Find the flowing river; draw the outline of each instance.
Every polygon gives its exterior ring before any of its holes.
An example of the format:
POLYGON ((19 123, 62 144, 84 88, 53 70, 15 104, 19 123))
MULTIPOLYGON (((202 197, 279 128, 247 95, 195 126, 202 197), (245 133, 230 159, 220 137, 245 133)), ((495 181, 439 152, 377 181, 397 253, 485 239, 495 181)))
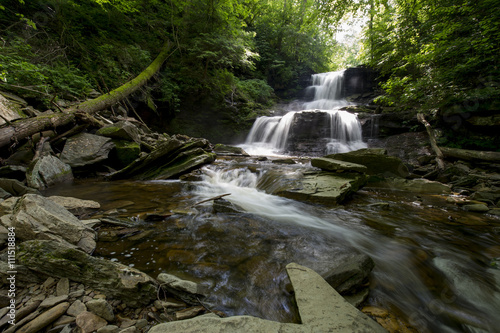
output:
POLYGON ((230 315, 247 314, 284 322, 297 322, 297 314, 293 304, 284 267, 291 261, 315 268, 349 256, 353 248, 370 256, 376 264, 371 276, 370 291, 366 304, 385 309, 402 318, 420 332, 496 332, 499 324, 500 303, 498 258, 500 254, 499 218, 461 211, 447 203, 445 196, 428 196, 388 190, 364 189, 344 206, 328 207, 307 204, 272 195, 286 181, 293 181, 294 177, 311 167, 306 161, 293 165, 278 165, 251 158, 220 159, 203 169, 202 179, 195 181, 150 181, 82 182, 49 189, 45 195, 64 195, 95 200, 102 204, 101 213, 132 221, 134 226, 111 241, 100 240, 95 255, 114 260, 141 270, 155 277, 163 271, 204 284, 211 293, 204 303, 211 308, 223 311, 230 315), (195 206, 199 201, 230 192, 226 199, 243 208, 244 213, 213 213, 211 201, 195 206), (158 221, 146 222, 147 212, 165 216, 158 221))

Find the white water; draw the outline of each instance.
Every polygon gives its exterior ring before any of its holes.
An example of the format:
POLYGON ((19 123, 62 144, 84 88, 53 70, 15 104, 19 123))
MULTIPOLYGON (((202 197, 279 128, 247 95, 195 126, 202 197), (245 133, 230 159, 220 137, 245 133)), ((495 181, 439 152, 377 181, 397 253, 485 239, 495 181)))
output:
POLYGON ((329 137, 325 138, 326 143, 324 151, 325 154, 341 153, 368 147, 362 140, 362 133, 361 126, 356 115, 348 112, 339 110, 339 108, 348 105, 348 102, 342 98, 343 75, 343 71, 317 74, 312 76, 312 85, 306 89, 310 90, 314 90, 314 97, 313 101, 300 104, 302 111, 290 111, 283 116, 279 116, 269 117, 265 116, 257 118, 245 142, 246 143, 240 146, 252 155, 280 155, 286 152, 290 131, 296 115, 305 112, 325 112, 329 114, 330 124, 330 130, 329 137))

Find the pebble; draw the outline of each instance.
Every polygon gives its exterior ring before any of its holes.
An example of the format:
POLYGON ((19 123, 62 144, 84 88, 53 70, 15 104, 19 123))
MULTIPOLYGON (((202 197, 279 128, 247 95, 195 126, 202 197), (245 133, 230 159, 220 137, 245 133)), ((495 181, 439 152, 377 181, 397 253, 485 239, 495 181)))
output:
POLYGON ((69 293, 69 279, 67 278, 61 278, 57 284, 56 289, 56 296, 61 296, 70 294, 69 293))
POLYGON ((113 310, 111 306, 106 300, 102 299, 95 299, 86 303, 87 310, 103 318, 109 322, 114 320, 115 316, 113 312, 113 310))
POLYGON ((76 317, 81 313, 88 310, 87 309, 86 305, 81 301, 79 300, 76 300, 69 308, 67 311, 67 314, 72 316, 76 317))

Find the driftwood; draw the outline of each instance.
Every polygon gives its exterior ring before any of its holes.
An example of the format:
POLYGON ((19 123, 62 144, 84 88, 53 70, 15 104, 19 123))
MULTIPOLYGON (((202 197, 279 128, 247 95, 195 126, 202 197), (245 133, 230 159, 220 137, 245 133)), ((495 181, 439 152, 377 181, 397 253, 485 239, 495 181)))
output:
POLYGON ((422 123, 426 128, 432 148, 436 155, 436 160, 438 167, 438 169, 443 170, 445 169, 444 158, 443 153, 438 146, 436 141, 436 137, 434 131, 431 126, 425 119, 424 115, 418 112, 417 117, 418 121, 422 123))
POLYGON ((446 157, 472 161, 496 162, 500 162, 500 152, 482 151, 469 150, 453 148, 444 147, 440 147, 442 152, 446 157))
POLYGON ((86 101, 61 113, 47 115, 43 115, 32 118, 18 120, 0 128, 0 148, 10 145, 15 146, 21 140, 45 129, 63 126, 75 121, 75 112, 84 112, 90 114, 106 109, 117 103, 136 91, 142 86, 159 70, 166 59, 170 56, 172 46, 169 41, 164 44, 160 53, 154 61, 141 73, 135 78, 116 89, 94 99, 86 101))
POLYGON ((194 207, 200 204, 211 201, 219 199, 226 196, 231 195, 231 193, 227 193, 225 194, 224 194, 207 199, 200 201, 192 205, 191 207, 194 207))

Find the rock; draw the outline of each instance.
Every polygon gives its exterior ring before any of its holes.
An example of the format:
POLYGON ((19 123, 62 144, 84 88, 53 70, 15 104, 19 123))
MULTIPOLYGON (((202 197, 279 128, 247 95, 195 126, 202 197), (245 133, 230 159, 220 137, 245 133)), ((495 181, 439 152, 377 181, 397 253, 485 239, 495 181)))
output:
POLYGON ((60 317, 65 313, 69 306, 69 302, 65 302, 59 304, 52 308, 44 312, 28 323, 17 330, 16 332, 29 333, 34 332, 38 332, 56 320, 60 317))
POLYGON ((176 319, 179 320, 183 320, 195 317, 196 316, 205 310, 206 309, 202 306, 194 306, 196 307, 192 307, 179 311, 178 310, 175 314, 176 319))
POLYGON ((489 127, 496 127, 500 126, 500 115, 495 114, 495 115, 484 117, 477 116, 471 117, 466 120, 469 123, 474 126, 489 127))
POLYGON ((302 324, 281 323, 250 316, 238 316, 223 318, 217 318, 211 314, 197 317, 191 319, 160 324, 152 327, 149 333, 161 333, 176 332, 191 333, 198 332, 211 333, 220 332, 245 333, 262 332, 271 333, 286 332, 291 333, 314 332, 327 332, 360 333, 364 332, 377 333, 387 332, 381 326, 351 305, 314 271, 308 268, 292 263, 287 266, 287 271, 295 293, 295 297, 302 324))
POLYGON ((53 323, 53 325, 54 327, 67 325, 72 323, 75 322, 76 318, 72 316, 63 315, 57 320, 53 323))
POLYGON ((122 168, 128 165, 138 158, 141 152, 139 143, 121 140, 112 140, 116 148, 113 154, 112 151, 112 156, 117 162, 118 167, 122 168))
POLYGON ((41 305, 40 303, 40 308, 47 308, 52 307, 60 303, 64 302, 68 300, 68 295, 66 294, 67 295, 57 296, 53 296, 49 297, 42 301, 41 305))
POLYGON ((34 165, 30 166, 26 175, 28 186, 38 189, 44 189, 59 183, 73 182, 73 176, 71 167, 61 161, 56 157, 49 155, 41 157, 35 161, 34 165))
POLYGON ((64 278, 60 279, 56 286, 56 296, 68 295, 69 293, 69 279, 67 278, 64 278))
POLYGON ((236 205, 229 201, 222 198, 220 198, 213 201, 213 209, 214 213, 242 213, 246 211, 241 207, 237 205, 236 205))
POLYGON ((318 272, 326 281, 340 293, 344 293, 355 290, 367 280, 371 272, 374 267, 374 263, 372 259, 366 255, 362 254, 351 254, 339 265, 331 269, 328 269, 324 272, 318 272))
POLYGON ((487 205, 485 204, 467 204, 469 205, 464 205, 462 208, 467 211, 475 212, 480 213, 485 213, 489 211, 489 209, 487 205))
POLYGON ((495 208, 490 210, 489 211, 488 213, 492 215, 499 216, 500 216, 500 210, 499 208, 495 208))
POLYGON ((96 331, 98 333, 116 333, 121 332, 120 328, 118 326, 114 325, 108 325, 101 328, 96 331))
POLYGON ((191 304, 195 304, 199 303, 198 298, 202 298, 206 295, 202 287, 196 283, 191 281, 181 279, 171 274, 162 273, 157 276, 157 281, 161 283, 162 287, 169 292, 175 295, 184 301, 191 304))
POLYGON ((95 201, 89 200, 84 200, 72 197, 54 196, 49 196, 48 199, 64 207, 73 214, 79 215, 86 213, 91 212, 101 207, 99 203, 95 201))
POLYGON ((288 188, 282 189, 277 193, 278 195, 301 201, 308 201, 321 204, 332 205, 340 204, 350 196, 366 184, 367 176, 357 173, 334 173, 320 171, 322 172, 312 172, 305 174, 303 178, 288 184, 288 188))
POLYGON ((12 179, 0 178, 0 188, 9 193, 13 196, 21 196, 28 193, 36 194, 40 193, 35 189, 26 186, 18 180, 12 179))
POLYGON ((311 161, 311 165, 326 171, 342 172, 346 171, 350 171, 363 173, 367 173, 367 167, 363 165, 333 159, 329 158, 313 158, 311 161))
POLYGON ((133 268, 111 261, 91 256, 82 251, 63 243, 43 240, 34 240, 20 244, 18 252, 18 262, 37 272, 48 274, 61 278, 66 277, 73 281, 84 284, 103 293, 108 297, 120 299, 132 307, 148 304, 151 300, 156 299, 156 282, 149 276, 133 268))
POLYGON ((93 313, 103 318, 109 322, 113 321, 115 316, 114 315, 113 309, 109 303, 106 300, 102 299, 95 299, 86 303, 86 304, 88 311, 93 313))
POLYGON ((185 140, 185 138, 180 136, 175 136, 169 139, 160 141, 153 151, 149 154, 140 157, 126 167, 116 172, 109 174, 108 177, 112 179, 134 178, 143 180, 150 179, 166 179, 180 176, 215 160, 216 154, 207 152, 203 149, 209 149, 209 142, 204 139, 195 139, 193 138, 185 140))
POLYGON ((137 331, 136 327, 130 327, 125 329, 124 329, 119 332, 121 333, 135 333, 137 331))
POLYGON ((26 177, 26 171, 27 171, 26 167, 19 165, 6 165, 2 167, 0 167, 0 178, 17 179, 15 180, 23 181, 26 177))
POLYGON ((68 164, 73 168, 96 164, 107 159, 110 151, 115 147, 111 139, 96 135, 86 133, 82 133, 67 140, 60 157, 61 161, 68 164))
POLYGON ((1 95, 0 93, 0 126, 6 124, 6 120, 10 122, 25 117, 21 110, 19 106, 14 103, 13 103, 3 96, 3 91, 1 95))
POLYGON ((80 328, 82 333, 90 333, 94 332, 103 327, 107 326, 107 321, 102 318, 92 313, 86 311, 81 313, 76 317, 76 323, 79 328, 80 328))
POLYGON ((370 183, 370 187, 390 189, 391 190, 407 191, 415 193, 424 194, 440 194, 451 193, 451 189, 450 186, 435 181, 431 181, 426 179, 413 179, 413 180, 398 178, 393 178, 391 179, 386 179, 385 181, 374 183, 370 183))
POLYGON ((272 160, 272 163, 275 164, 279 164, 292 165, 297 163, 296 161, 290 158, 286 158, 282 159, 278 159, 272 160))
POLYGON ((216 144, 214 147, 213 151, 219 156, 250 156, 249 154, 245 152, 242 148, 238 147, 230 146, 222 144, 216 144))
POLYGON ((114 139, 130 141, 133 141, 140 144, 139 133, 139 129, 135 125, 130 122, 126 121, 120 121, 113 124, 107 125, 98 130, 96 133, 98 135, 114 139))
POLYGON ((82 301, 78 300, 77 300, 68 308, 67 313, 67 314, 71 316, 76 317, 81 313, 87 311, 87 307, 86 306, 82 301))
POLYGON ((33 194, 25 194, 17 203, 12 214, 2 216, 1 221, 3 225, 16 227, 16 237, 21 241, 39 239, 54 240, 60 242, 67 242, 79 247, 86 252, 90 253, 94 250, 96 245, 95 240, 96 236, 94 231, 90 228, 86 226, 72 214, 63 207, 44 197, 33 194))
POLYGON ((97 333, 116 333, 120 332, 120 328, 118 326, 114 325, 107 325, 97 330, 97 333))
POLYGON ((385 149, 373 148, 369 148, 365 149, 362 149, 345 153, 335 154, 325 156, 326 158, 330 158, 363 165, 368 168, 367 173, 371 175, 381 174, 385 177, 401 177, 403 178, 409 176, 409 172, 407 167, 402 162, 399 158, 387 155, 387 151, 385 149))

